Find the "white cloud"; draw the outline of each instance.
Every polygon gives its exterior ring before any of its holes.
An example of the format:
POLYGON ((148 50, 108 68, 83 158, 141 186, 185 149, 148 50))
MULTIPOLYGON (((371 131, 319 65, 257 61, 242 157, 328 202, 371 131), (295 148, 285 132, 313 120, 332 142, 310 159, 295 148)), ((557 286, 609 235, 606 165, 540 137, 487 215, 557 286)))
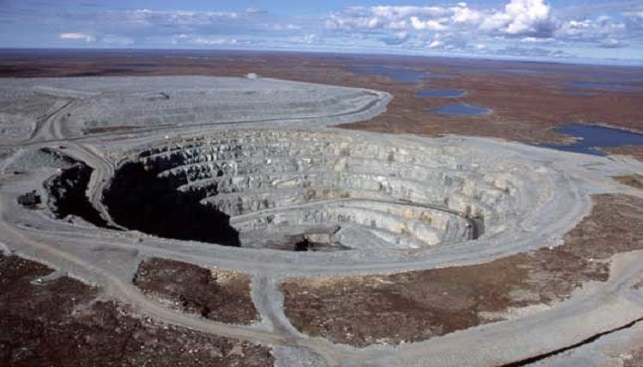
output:
POLYGON ((120 36, 111 34, 107 34, 100 39, 100 42, 108 45, 121 46, 129 46, 134 44, 135 42, 133 38, 132 37, 120 36))
POLYGON ((600 16, 595 19, 569 20, 563 23, 556 33, 558 39, 589 43, 595 43, 603 47, 609 44, 613 44, 620 39, 627 37, 628 31, 626 24, 606 16, 600 16), (613 40, 608 42, 608 39, 613 40))
POLYGON ((408 18, 412 16, 427 16, 431 17, 442 16, 446 14, 448 10, 442 7, 432 6, 425 7, 409 6, 376 6, 369 9, 373 15, 379 17, 392 20, 399 20, 404 18, 408 18))
POLYGON ((459 3, 457 7, 452 8, 453 14, 451 19, 454 23, 477 24, 481 21, 482 14, 478 11, 468 8, 466 3, 459 3))
POLYGON ((245 9, 245 12, 251 14, 260 14, 267 13, 267 11, 265 10, 250 7, 245 9))
POLYGON ((289 37, 289 41, 296 44, 313 45, 320 43, 319 36, 316 34, 309 33, 311 34, 307 34, 300 36, 289 37))
POLYGON ((173 44, 178 45, 210 46, 225 46, 246 45, 251 43, 247 41, 234 38, 230 38, 211 35, 178 34, 173 37, 173 44))
POLYGON ((410 18, 412 28, 416 30, 442 31, 447 29, 446 25, 441 24, 439 20, 427 20, 423 21, 414 16, 410 18))
POLYGON ((432 40, 427 46, 428 48, 433 49, 440 47, 445 44, 442 41, 438 40, 432 40))
POLYGON ((338 12, 332 14, 326 18, 325 24, 327 28, 332 29, 344 30, 375 29, 402 30, 410 28, 422 29, 430 29, 445 28, 434 18, 446 15, 451 11, 447 8, 431 6, 427 7, 407 6, 375 6, 370 8, 364 7, 350 7, 338 12))
POLYGON ((450 0, 439 6, 403 6, 389 5, 383 0, 383 5, 348 7, 323 16, 278 16, 260 9, 251 8, 235 11, 214 11, 142 9, 97 11, 93 13, 64 13, 64 17, 57 15, 61 28, 82 31, 58 34, 59 39, 80 43, 93 43, 97 46, 136 46, 190 45, 196 47, 254 45, 277 45, 281 47, 313 46, 350 48, 359 47, 366 49, 431 50, 480 53, 500 52, 555 56, 560 55, 556 50, 594 50, 607 54, 606 48, 621 48, 630 53, 643 42, 643 7, 614 7, 604 4, 597 8, 590 4, 581 12, 552 7, 549 0, 497 0, 500 5, 496 7, 487 6, 488 2, 469 4, 460 0, 450 0))
POLYGON ((203 12, 178 10, 174 11, 155 11, 145 9, 141 10, 135 10, 124 14, 126 20, 130 20, 136 22, 142 22, 150 24, 185 25, 194 26, 203 25, 207 25, 217 21, 228 19, 238 19, 241 17, 240 13, 234 12, 203 12))
POLYGON ((535 47, 531 48, 527 48, 511 46, 503 49, 496 50, 495 53, 500 54, 521 56, 534 57, 549 57, 558 58, 569 57, 572 55, 562 50, 555 50, 535 47))
POLYGON ((550 33, 553 29, 553 19, 550 14, 550 6, 546 5, 543 0, 512 0, 505 8, 505 13, 513 19, 507 26, 506 33, 513 34, 540 34, 544 31, 550 33))
POLYGON ((386 30, 447 33, 474 34, 478 33, 496 35, 530 37, 551 37, 558 24, 556 20, 552 15, 550 6, 542 0, 511 0, 501 10, 472 8, 465 2, 458 3, 454 6, 445 7, 433 6, 422 7, 412 6, 391 6, 355 7, 347 8, 342 11, 331 14, 326 20, 326 27, 330 29, 348 31, 356 31, 380 29, 386 30))
POLYGON ((289 23, 285 24, 273 23, 269 23, 271 24, 266 24, 264 28, 267 30, 274 31, 289 31, 300 30, 304 28, 300 25, 289 23))
POLYGON ((585 47, 606 48, 628 47, 631 43, 626 40, 637 32, 643 37, 643 12, 635 10, 607 15, 598 12, 592 17, 575 17, 573 12, 555 12, 547 0, 507 0, 500 8, 477 7, 461 2, 445 6, 395 6, 351 7, 330 14, 325 20, 326 31, 330 37, 355 39, 408 49, 421 48, 448 50, 503 50, 521 53, 560 56, 559 48, 566 48, 574 44, 581 44, 585 47), (525 48, 526 44, 540 45, 544 48, 525 48), (476 46, 481 44, 488 45, 482 48, 476 46))
POLYGON ((92 35, 85 33, 61 33, 60 35, 59 33, 59 38, 65 40, 74 40, 83 41, 89 43, 95 42, 96 38, 92 35))
POLYGON ((555 39, 553 38, 547 38, 529 37, 525 37, 521 39, 522 42, 529 43, 550 43, 555 42, 555 39))
POLYGON ((612 38, 608 38, 601 41, 600 46, 600 47, 605 48, 620 48, 625 47, 628 45, 627 44, 620 40, 619 40, 612 38))
POLYGON ((551 14, 551 8, 542 0, 512 0, 505 6, 504 11, 497 11, 490 14, 480 25, 480 29, 487 32, 514 36, 551 37, 557 26, 556 20, 551 14))
POLYGON ((462 51, 467 50, 474 51, 487 50, 476 46, 490 42, 497 37, 507 42, 550 43, 555 41, 555 33, 561 24, 552 14, 551 7, 542 0, 509 0, 502 8, 497 9, 472 7, 464 1, 448 6, 392 6, 350 7, 331 14, 325 18, 326 31, 336 37, 347 37, 371 41, 376 40, 385 45, 407 48, 424 48, 434 50, 462 51))

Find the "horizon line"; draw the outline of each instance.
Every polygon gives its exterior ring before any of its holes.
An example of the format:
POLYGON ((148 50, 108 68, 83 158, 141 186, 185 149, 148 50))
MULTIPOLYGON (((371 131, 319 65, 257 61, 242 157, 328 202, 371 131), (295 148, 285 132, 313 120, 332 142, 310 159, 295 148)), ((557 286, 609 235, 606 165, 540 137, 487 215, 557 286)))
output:
POLYGON ((160 47, 127 47, 123 48, 113 47, 0 47, 0 51, 38 51, 42 50, 61 51, 65 50, 72 51, 102 51, 113 52, 162 51, 240 52, 277 53, 346 55, 367 56, 395 56, 427 58, 468 59, 491 61, 503 61, 533 63, 548 63, 574 65, 612 66, 629 67, 643 67, 643 60, 635 59, 616 59, 572 57, 562 58, 543 56, 511 55, 495 55, 470 53, 456 54, 445 52, 439 52, 432 54, 427 54, 420 51, 406 50, 399 50, 402 52, 388 52, 381 50, 375 50, 371 51, 363 50, 328 49, 326 50, 318 49, 296 50, 284 48, 198 48, 180 47, 176 48, 160 47))

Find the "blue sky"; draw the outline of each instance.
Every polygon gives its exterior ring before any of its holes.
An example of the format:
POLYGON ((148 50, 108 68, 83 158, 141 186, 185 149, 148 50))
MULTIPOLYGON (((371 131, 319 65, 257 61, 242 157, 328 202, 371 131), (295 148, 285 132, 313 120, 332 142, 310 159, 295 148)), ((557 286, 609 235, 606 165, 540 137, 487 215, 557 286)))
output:
POLYGON ((270 0, 183 0, 179 1, 123 0, 104 1, 88 0, 0 0, 0 47, 147 48, 228 49, 322 51, 464 56, 543 58, 567 60, 589 59, 643 64, 643 1, 540 0, 402 1, 387 0, 321 1, 270 0))

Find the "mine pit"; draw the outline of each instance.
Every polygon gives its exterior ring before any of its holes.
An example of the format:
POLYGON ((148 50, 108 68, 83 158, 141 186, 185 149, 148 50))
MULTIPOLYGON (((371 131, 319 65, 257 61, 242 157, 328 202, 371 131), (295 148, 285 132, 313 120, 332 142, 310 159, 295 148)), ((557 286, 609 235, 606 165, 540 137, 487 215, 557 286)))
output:
MULTIPOLYGON (((641 320, 642 249, 640 161, 565 152, 480 135, 555 142, 534 119, 529 108, 516 115, 485 97, 480 88, 467 84, 415 83, 401 89, 374 76, 365 84, 388 92, 259 78, 163 77, 128 78, 7 79, 2 85, 7 123, 33 122, 35 129, 9 131, 0 152, 0 266, 6 287, 0 310, 7 314, 4 364, 36 365, 61 358, 61 364, 177 364, 366 366, 519 365, 597 349, 610 340, 623 341, 641 320), (412 93, 423 88, 474 90, 466 102, 495 109, 492 116, 452 119, 436 114, 427 120, 426 109, 439 107, 431 96, 414 98, 412 93), (54 332, 41 339, 41 329, 54 332)), ((350 78, 313 79, 354 85, 350 78)), ((620 147, 618 152, 633 152, 634 147, 620 147)), ((639 350, 623 347, 618 353, 639 350)))
POLYGON ((329 251, 427 248, 474 240, 485 234, 501 231, 503 219, 527 208, 518 204, 515 187, 522 186, 509 176, 481 166, 475 151, 449 146, 427 147, 421 144, 397 143, 385 140, 364 141, 349 134, 310 130, 234 130, 203 137, 165 142, 137 151, 121 163, 104 194, 104 202, 113 220, 121 226, 161 237, 207 242, 235 247, 300 251, 329 251))
POLYGON ((62 219, 72 216, 79 217, 88 222, 97 226, 102 227, 111 228, 89 201, 85 194, 93 169, 82 162, 76 161, 66 157, 71 162, 69 166, 61 170, 60 175, 55 175, 45 182, 44 186, 48 194, 47 206, 56 218, 62 219))

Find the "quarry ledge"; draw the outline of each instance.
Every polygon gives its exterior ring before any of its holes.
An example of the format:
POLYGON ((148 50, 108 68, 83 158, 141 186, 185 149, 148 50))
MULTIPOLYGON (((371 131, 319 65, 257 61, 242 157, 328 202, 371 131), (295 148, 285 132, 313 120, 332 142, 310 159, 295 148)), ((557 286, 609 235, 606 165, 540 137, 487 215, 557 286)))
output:
MULTIPOLYGON (((172 192, 171 202, 183 202, 185 198, 199 210, 223 221, 226 238, 178 238, 229 245, 218 250, 235 257, 242 253, 249 257, 279 259, 285 265, 311 255, 311 262, 321 267, 355 263, 362 255, 336 256, 333 250, 357 250, 374 262, 423 262, 429 257, 447 256, 467 264, 472 251, 484 258, 495 258, 503 252, 507 254, 552 245, 552 240, 563 235, 590 207, 589 193, 562 168, 572 162, 561 159, 557 152, 489 139, 450 137, 436 139, 357 132, 334 129, 220 129, 208 135, 186 136, 133 147, 119 154, 122 160, 104 194, 105 204, 114 218, 115 207, 108 197, 138 199, 138 194, 119 192, 118 174, 125 167, 145 175, 155 185, 162 181, 163 192, 172 192), (307 254, 263 252, 270 249, 294 250, 304 241, 311 245, 307 254), (566 213, 562 220, 554 221, 554 212, 566 213), (261 250, 255 255, 243 250, 248 248, 261 250), (532 231, 532 238, 519 234, 532 231)), ((151 197, 155 191, 141 186, 134 191, 151 197)), ((133 179, 119 186, 130 187, 145 180, 133 179)), ((129 207, 142 207, 134 200, 129 207)), ((161 213, 168 210, 147 210, 161 213)))

